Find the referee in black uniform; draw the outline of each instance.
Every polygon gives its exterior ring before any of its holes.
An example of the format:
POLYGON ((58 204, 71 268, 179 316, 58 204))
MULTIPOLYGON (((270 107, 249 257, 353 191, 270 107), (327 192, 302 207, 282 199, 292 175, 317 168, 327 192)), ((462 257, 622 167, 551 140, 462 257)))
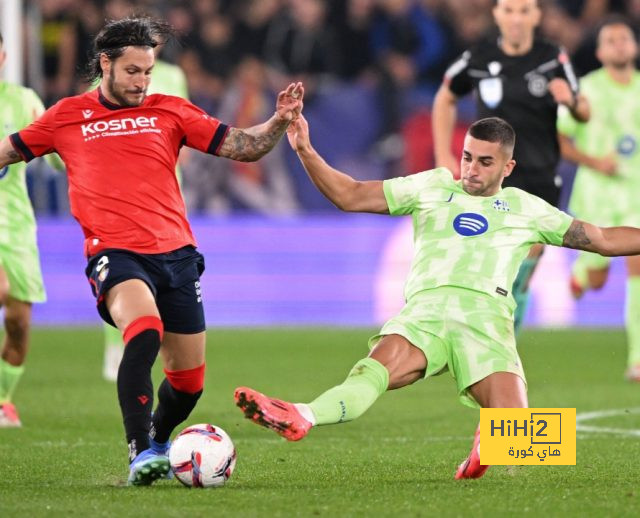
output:
MULTIPOLYGON (((566 105, 575 119, 584 122, 589 119, 589 104, 578 92, 578 84, 567 54, 557 46, 535 37, 535 29, 540 20, 541 14, 537 0, 497 0, 493 10, 494 19, 499 29, 499 36, 481 43, 466 51, 448 69, 435 98, 432 114, 436 165, 447 167, 455 174, 459 173, 459 165, 451 150, 451 141, 457 114, 456 103, 458 98, 474 91, 478 118, 494 116, 503 118, 512 125, 516 133, 514 156, 516 163, 515 172, 504 180, 503 187, 517 187, 542 198, 554 206, 558 205, 562 181, 555 171, 560 157, 556 126, 558 104, 566 105)), ((528 295, 528 284, 543 250, 542 245, 534 245, 522 265, 512 290, 516 302, 515 323, 517 331, 525 314, 528 295)))

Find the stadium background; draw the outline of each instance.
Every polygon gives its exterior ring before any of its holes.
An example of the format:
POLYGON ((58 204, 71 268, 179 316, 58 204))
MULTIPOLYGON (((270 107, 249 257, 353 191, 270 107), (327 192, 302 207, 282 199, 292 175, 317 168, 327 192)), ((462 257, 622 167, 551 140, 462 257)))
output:
MULTIPOLYGON (((142 12, 166 18, 181 31, 180 44, 167 45, 161 57, 185 70, 191 101, 227 123, 244 127, 262 121, 271 113, 275 93, 291 80, 304 80, 307 90, 305 108, 315 145, 331 164, 361 179, 381 179, 428 169, 433 163, 429 108, 445 67, 459 52, 492 30, 491 0, 222 0, 178 1, 4 0, 2 26, 9 59, 4 75, 34 88, 49 106, 61 97, 85 90, 80 73, 92 37, 105 20, 142 12), (9 16, 17 16, 22 22, 11 23, 9 16)), ((411 257, 411 226, 407 219, 340 214, 313 187, 285 142, 280 143, 269 158, 256 164, 238 164, 193 152, 182 158, 184 195, 208 269, 202 280, 209 325, 325 325, 372 326, 382 322, 402 305, 402 282, 411 257)), ((35 306, 34 323, 50 325, 95 324, 99 322, 84 274, 80 229, 69 215, 65 178, 39 162, 30 167, 29 186, 38 219, 42 262, 49 303, 35 306)), ((573 252, 549 248, 533 282, 533 298, 526 322, 528 326, 623 325, 624 265, 616 259, 607 288, 574 303, 567 288, 568 274, 573 252)), ((579 76, 598 66, 593 57, 595 25, 607 12, 623 12, 636 22, 640 21, 640 0, 560 0, 540 2, 545 13, 539 33, 567 47, 579 76)), ((472 99, 466 99, 460 107, 461 121, 456 133, 457 146, 473 113, 472 99)), ((565 204, 574 168, 562 164, 565 204)))

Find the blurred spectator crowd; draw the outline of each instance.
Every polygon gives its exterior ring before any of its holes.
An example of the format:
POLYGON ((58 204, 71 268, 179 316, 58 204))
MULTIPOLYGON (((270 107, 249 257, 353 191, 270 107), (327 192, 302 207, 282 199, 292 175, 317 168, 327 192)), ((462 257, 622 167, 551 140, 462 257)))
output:
MULTIPOLYGON (((178 30, 179 40, 164 47, 160 59, 177 65, 185 72, 190 100, 227 124, 245 127, 261 122, 272 114, 276 93, 291 81, 303 80, 306 88, 305 112, 310 122, 314 144, 332 164, 359 178, 380 179, 432 167, 429 106, 447 65, 465 49, 494 30, 491 11, 495 0, 49 0, 25 1, 27 84, 37 90, 48 107, 62 97, 86 91, 87 85, 81 78, 92 40, 107 19, 117 19, 135 14, 145 14, 166 19, 178 30)), ((284 214, 325 209, 330 206, 313 189, 284 142, 268 158, 255 164, 237 164, 192 152, 181 158, 184 173, 183 188, 188 207, 192 212, 215 213, 243 210, 272 214, 284 214)), ((538 0, 544 12, 540 35, 566 47, 580 76, 597 67, 594 32, 599 20, 611 12, 622 13, 640 27, 640 0, 538 0)), ((37 174, 31 184, 38 211, 61 212, 65 210, 63 179, 51 178, 41 184, 37 174)), ((470 103, 461 106, 462 118, 474 116, 470 103)))

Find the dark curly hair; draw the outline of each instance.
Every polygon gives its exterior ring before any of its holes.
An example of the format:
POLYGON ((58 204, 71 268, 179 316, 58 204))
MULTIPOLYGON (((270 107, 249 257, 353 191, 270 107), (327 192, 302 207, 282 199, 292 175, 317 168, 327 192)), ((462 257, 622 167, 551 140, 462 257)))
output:
POLYGON ((92 52, 84 76, 87 82, 91 83, 102 76, 102 70, 100 66, 100 56, 103 52, 111 60, 115 60, 123 54, 125 47, 134 46, 155 48, 157 45, 164 44, 175 36, 175 32, 172 26, 165 22, 146 17, 133 17, 119 20, 112 20, 108 22, 94 39, 92 52))

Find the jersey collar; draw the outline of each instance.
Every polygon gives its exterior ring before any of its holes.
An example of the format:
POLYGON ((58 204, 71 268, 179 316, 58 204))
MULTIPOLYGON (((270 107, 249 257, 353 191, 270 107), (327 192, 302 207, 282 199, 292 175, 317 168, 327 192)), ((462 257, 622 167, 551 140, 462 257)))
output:
POLYGON ((116 110, 130 108, 127 106, 121 106, 111 102, 104 96, 100 88, 100 87, 97 88, 98 94, 98 99, 101 104, 106 108, 110 110, 116 110))

